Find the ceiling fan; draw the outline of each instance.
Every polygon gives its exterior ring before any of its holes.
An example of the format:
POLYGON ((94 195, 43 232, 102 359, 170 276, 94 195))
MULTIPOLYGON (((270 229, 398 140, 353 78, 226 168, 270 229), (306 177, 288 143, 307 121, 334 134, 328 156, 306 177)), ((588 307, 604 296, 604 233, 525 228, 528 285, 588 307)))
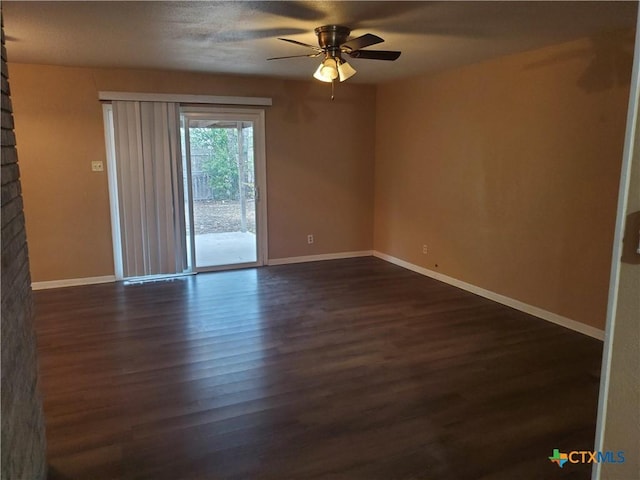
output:
POLYGON ((273 57, 266 60, 273 60, 302 57, 316 57, 324 55, 323 60, 313 75, 317 79, 324 82, 333 83, 337 78, 341 83, 356 74, 356 70, 343 59, 342 54, 355 58, 394 61, 401 55, 401 51, 369 50, 361 50, 366 47, 384 42, 381 37, 368 33, 350 40, 348 38, 351 31, 348 27, 336 25, 325 25, 315 29, 319 46, 315 46, 294 40, 283 38, 277 39, 312 49, 313 53, 280 57, 273 57))

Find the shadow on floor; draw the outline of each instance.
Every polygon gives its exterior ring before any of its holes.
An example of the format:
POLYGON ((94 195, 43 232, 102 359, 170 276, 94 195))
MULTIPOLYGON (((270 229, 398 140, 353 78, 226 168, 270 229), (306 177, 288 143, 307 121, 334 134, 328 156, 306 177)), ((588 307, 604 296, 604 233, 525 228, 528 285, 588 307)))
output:
POLYGON ((47 476, 47 480, 75 480, 70 477, 57 470, 56 468, 50 465, 48 467, 47 476))

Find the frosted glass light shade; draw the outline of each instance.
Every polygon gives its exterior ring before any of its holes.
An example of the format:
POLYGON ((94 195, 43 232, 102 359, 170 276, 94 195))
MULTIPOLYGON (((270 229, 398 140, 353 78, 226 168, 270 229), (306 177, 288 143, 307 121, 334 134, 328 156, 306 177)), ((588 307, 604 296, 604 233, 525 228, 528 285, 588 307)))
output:
POLYGON ((339 76, 340 82, 342 82, 346 80, 356 74, 356 70, 349 64, 345 61, 343 61, 343 62, 339 64, 337 68, 339 76))
POLYGON ((317 79, 324 82, 331 82, 339 76, 338 68, 336 60, 332 58, 326 58, 320 65, 316 71, 313 76, 317 79))

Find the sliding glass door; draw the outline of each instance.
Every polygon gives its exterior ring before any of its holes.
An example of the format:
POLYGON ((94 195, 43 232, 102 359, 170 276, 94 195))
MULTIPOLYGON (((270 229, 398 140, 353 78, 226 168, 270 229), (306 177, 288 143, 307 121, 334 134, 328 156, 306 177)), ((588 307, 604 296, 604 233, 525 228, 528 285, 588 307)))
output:
POLYGON ((186 195, 187 227, 186 231, 191 269, 198 271, 263 265, 266 250, 265 205, 260 195, 264 190, 264 142, 263 113, 259 111, 247 111, 209 109, 205 110, 187 110, 183 112, 183 122, 184 178, 186 195))

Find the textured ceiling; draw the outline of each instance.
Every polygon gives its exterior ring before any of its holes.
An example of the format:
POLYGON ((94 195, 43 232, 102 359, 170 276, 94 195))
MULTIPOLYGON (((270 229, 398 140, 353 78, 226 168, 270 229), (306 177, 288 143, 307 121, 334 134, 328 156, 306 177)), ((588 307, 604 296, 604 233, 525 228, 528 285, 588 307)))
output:
POLYGON ((302 58, 268 61, 268 57, 309 53, 305 48, 276 40, 280 36, 316 46, 315 27, 327 24, 341 24, 351 28, 353 37, 369 32, 387 40, 373 49, 402 50, 402 56, 395 62, 355 59, 348 60, 359 72, 350 82, 377 83, 430 71, 440 70, 585 36, 597 41, 599 33, 633 27, 636 21, 636 2, 604 1, 489 2, 307 1, 234 1, 212 2, 203 1, 83 2, 21 2, 4 0, 2 4, 9 60, 13 62, 82 66, 134 67, 273 76, 293 78, 309 78, 318 63, 318 59, 302 58))

